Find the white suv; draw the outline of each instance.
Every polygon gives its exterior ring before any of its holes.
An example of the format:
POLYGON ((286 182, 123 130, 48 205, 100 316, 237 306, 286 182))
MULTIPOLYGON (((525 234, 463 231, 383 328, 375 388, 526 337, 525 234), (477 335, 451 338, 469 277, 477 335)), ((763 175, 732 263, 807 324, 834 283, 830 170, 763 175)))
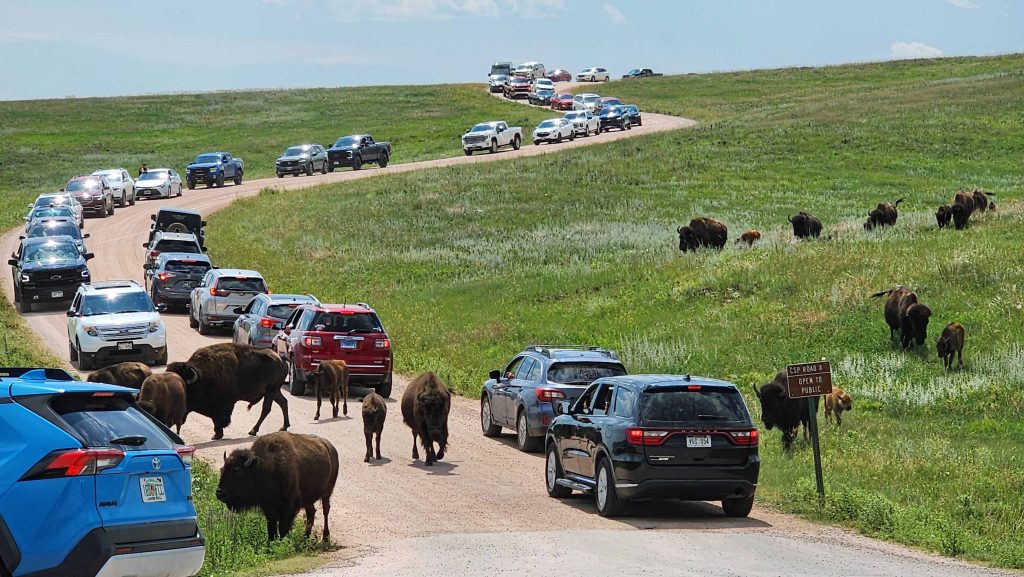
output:
POLYGON ((155 306, 144 288, 135 280, 127 280, 84 284, 80 286, 67 313, 67 326, 70 360, 78 362, 79 370, 90 370, 105 365, 128 360, 139 360, 155 365, 167 364, 168 355, 165 325, 158 312, 166 309, 165 305, 155 306))

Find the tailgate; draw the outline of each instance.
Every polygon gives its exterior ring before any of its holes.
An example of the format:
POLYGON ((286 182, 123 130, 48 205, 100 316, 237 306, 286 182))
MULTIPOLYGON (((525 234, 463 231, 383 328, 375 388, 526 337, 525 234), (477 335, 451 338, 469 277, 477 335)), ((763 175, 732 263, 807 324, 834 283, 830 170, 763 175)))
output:
POLYGON ((715 466, 742 465, 746 463, 751 448, 734 445, 726 433, 710 431, 690 430, 672 432, 662 445, 644 446, 647 463, 654 466, 696 466, 702 465, 715 466))
POLYGON ((156 523, 149 532, 135 535, 127 542, 148 541, 193 537, 196 531, 195 514, 191 499, 191 472, 184 465, 180 457, 173 451, 138 451, 126 453, 124 459, 118 466, 100 473, 96 477, 96 493, 99 513, 105 527, 146 523, 156 523))
POLYGON ((233 309, 240 306, 245 307, 256 295, 261 293, 254 291, 241 291, 237 292, 229 292, 227 296, 217 296, 212 298, 214 314, 231 315, 235 314, 233 309))

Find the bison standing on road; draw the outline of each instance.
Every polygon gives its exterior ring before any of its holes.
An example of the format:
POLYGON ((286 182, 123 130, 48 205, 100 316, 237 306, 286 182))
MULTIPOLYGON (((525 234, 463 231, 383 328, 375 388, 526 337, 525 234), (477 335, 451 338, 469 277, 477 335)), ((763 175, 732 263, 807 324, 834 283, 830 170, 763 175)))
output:
POLYGON ((277 402, 283 413, 282 432, 290 426, 287 401, 281 391, 287 371, 285 364, 275 352, 243 344, 221 343, 197 349, 187 362, 176 362, 168 364, 167 371, 180 375, 186 386, 187 412, 197 412, 213 419, 215 431, 214 440, 223 439, 223 429, 230 424, 234 404, 239 401, 247 401, 250 409, 257 402, 263 401, 260 417, 248 435, 255 436, 271 409, 272 403, 277 402))
POLYGON ((728 234, 726 226, 722 223, 716 220, 704 217, 699 217, 691 220, 687 226, 676 227, 679 238, 679 250, 684 252, 691 251, 696 252, 699 248, 706 247, 722 249, 727 241, 728 234))
POLYGON ((387 407, 383 397, 374 392, 371 392, 364 397, 362 407, 362 416, 364 427, 364 433, 366 445, 366 450, 364 462, 369 462, 373 454, 372 449, 372 437, 376 434, 376 460, 382 460, 380 448, 381 437, 387 414, 387 407))
POLYGON ((875 293, 870 297, 875 298, 888 295, 884 308, 884 314, 885 320, 890 329, 890 339, 895 340, 897 332, 901 335, 901 345, 904 350, 910 349, 915 340, 918 345, 923 345, 926 338, 927 327, 932 311, 925 305, 920 303, 915 292, 905 287, 899 286, 892 289, 875 293))
POLYGON ((945 370, 952 369, 954 353, 958 361, 958 368, 963 369, 962 352, 965 341, 965 329, 959 322, 952 322, 944 328, 940 337, 937 341, 936 346, 938 355, 943 361, 945 370))
POLYGON ((343 413, 347 416, 347 401, 349 386, 349 370, 346 362, 342 360, 326 360, 321 362, 317 368, 308 375, 316 390, 317 410, 313 420, 320 420, 323 393, 327 393, 333 410, 333 418, 338 418, 339 392, 343 406, 343 413))
POLYGON ((807 436, 810 418, 808 400, 805 398, 791 399, 788 395, 787 376, 785 371, 779 371, 771 382, 765 384, 759 389, 754 385, 754 391, 758 398, 761 406, 762 419, 768 431, 777 426, 783 433, 783 449, 788 453, 792 448, 792 443, 796 436, 797 430, 802 423, 804 430, 807 436))
POLYGON ((419 459, 419 454, 416 443, 419 436, 426 454, 425 465, 430 466, 444 457, 448 439, 448 418, 451 402, 451 395, 447 387, 431 370, 414 379, 406 388, 401 401, 403 420, 411 429, 413 438, 412 459, 419 459), (435 441, 439 447, 436 453, 433 445, 435 441))
POLYGON ((953 215, 952 209, 950 205, 943 204, 939 206, 935 214, 938 226, 940 229, 948 227, 952 219, 953 215))
POLYGON ((876 227, 895 226, 898 216, 897 206, 905 199, 901 198, 893 203, 886 202, 877 204, 876 208, 869 212, 868 219, 864 224, 864 230, 871 230, 876 227))
POLYGON ((818 218, 806 212, 802 211, 793 217, 788 217, 789 222, 792 224, 794 236, 800 239, 809 238, 819 238, 822 230, 822 223, 818 218))
POLYGON ((139 362, 124 362, 109 366, 91 373, 87 378, 87 382, 93 382, 111 384, 137 389, 141 387, 142 383, 153 373, 150 367, 143 363, 139 362))
POLYGON ((186 392, 184 380, 177 374, 172 372, 166 372, 149 376, 142 384, 139 396, 138 405, 169 428, 175 426, 178 434, 186 418, 186 392))
POLYGON ((229 457, 226 453, 215 497, 235 512, 259 508, 266 518, 268 539, 272 541, 279 537, 286 537, 291 530, 299 510, 304 508, 306 517, 305 536, 309 537, 312 530, 316 501, 320 500, 324 522, 323 541, 329 541, 330 533, 328 523, 331 497, 339 474, 339 456, 334 446, 325 439, 310 435, 301 435, 284 432, 275 432, 256 440, 250 448, 234 450, 229 457))

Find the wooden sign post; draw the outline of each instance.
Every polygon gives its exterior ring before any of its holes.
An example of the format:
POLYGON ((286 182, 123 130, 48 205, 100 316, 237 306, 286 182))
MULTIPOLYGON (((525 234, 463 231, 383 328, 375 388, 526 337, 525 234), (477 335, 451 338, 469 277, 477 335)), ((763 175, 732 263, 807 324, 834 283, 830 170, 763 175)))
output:
POLYGON ((817 490, 820 502, 824 501, 824 487, 816 416, 819 397, 832 393, 832 376, 830 363, 826 361, 787 365, 787 377, 788 393, 790 398, 810 398, 808 403, 810 432, 812 442, 817 490))

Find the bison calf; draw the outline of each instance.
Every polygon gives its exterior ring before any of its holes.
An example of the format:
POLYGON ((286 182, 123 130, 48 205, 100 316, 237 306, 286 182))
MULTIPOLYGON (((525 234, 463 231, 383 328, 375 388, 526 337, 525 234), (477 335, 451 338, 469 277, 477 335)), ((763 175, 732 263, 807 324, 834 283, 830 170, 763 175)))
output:
POLYGON ((793 217, 788 217, 789 222, 792 224, 794 236, 800 239, 809 238, 819 238, 822 230, 822 223, 818 218, 806 212, 802 211, 793 217))
POLYGON ((387 414, 387 407, 383 397, 374 392, 371 392, 364 397, 362 407, 362 414, 364 433, 366 445, 366 450, 364 462, 369 462, 373 453, 372 450, 372 438, 376 434, 376 452, 375 457, 377 461, 382 459, 380 448, 381 437, 387 414))
POLYGON ((272 541, 289 533, 300 508, 305 510, 306 519, 305 536, 309 537, 312 530, 316 501, 320 500, 324 519, 323 540, 328 542, 330 534, 328 523, 331 498, 339 472, 339 458, 337 450, 328 440, 319 437, 282 432, 276 432, 257 439, 250 448, 234 450, 230 456, 225 453, 219 484, 216 490, 216 497, 234 512, 260 508, 266 518, 268 539, 272 541))
POLYGON ((138 389, 147 378, 153 374, 149 366, 140 362, 123 362, 92 372, 87 378, 87 382, 93 382, 111 384, 138 389))
POLYGON ((902 349, 909 350, 915 340, 918 345, 923 345, 926 339, 927 327, 932 311, 925 305, 920 303, 915 292, 905 287, 899 286, 892 289, 875 293, 870 297, 875 298, 888 295, 884 308, 884 318, 890 329, 890 339, 895 341, 896 333, 900 333, 902 349))
POLYGON ((948 227, 952 219, 953 215, 952 208, 948 205, 944 204, 939 206, 935 214, 938 226, 940 229, 948 227))
POLYGON ((761 233, 755 229, 751 229, 744 232, 736 242, 738 244, 744 244, 748 246, 751 246, 761 238, 761 233))
POLYGON ((320 420, 322 399, 325 392, 329 395, 329 400, 333 409, 333 418, 338 418, 339 391, 343 406, 343 412, 347 417, 347 400, 349 385, 349 371, 346 362, 342 360, 326 360, 321 362, 317 368, 308 375, 316 390, 317 410, 313 420, 320 420))
POLYGON ((761 406, 762 420, 769 431, 776 426, 783 432, 782 442, 784 451, 790 452, 799 426, 803 424, 805 437, 807 436, 810 418, 808 400, 804 398, 792 399, 788 397, 787 376, 785 371, 779 371, 772 381, 763 385, 760 389, 753 387, 761 406))
POLYGON ((728 232, 726 226, 719 221, 704 217, 699 217, 691 220, 687 226, 676 227, 679 238, 679 250, 684 252, 691 251, 695 252, 702 247, 707 247, 717 249, 722 249, 727 241, 728 232))
POLYGON ((941 335, 937 341, 936 346, 938 355, 943 361, 945 370, 952 369, 954 353, 958 361, 958 368, 963 369, 962 352, 965 341, 965 329, 959 322, 952 322, 944 328, 941 335))
POLYGON ((864 224, 864 230, 871 230, 876 227, 895 226, 898 216, 897 206, 905 199, 901 198, 893 203, 886 202, 877 204, 876 208, 869 212, 868 219, 864 224))
POLYGON ((448 417, 451 401, 451 395, 447 387, 431 370, 414 379, 406 388, 401 401, 403 420, 412 431, 413 440, 412 459, 419 459, 419 454, 416 443, 419 436, 426 454, 425 465, 430 466, 444 457, 448 438, 448 417), (433 446, 435 441, 439 447, 436 453, 433 446))
POLYGON ((975 188, 971 193, 974 203, 976 211, 983 212, 987 210, 989 205, 988 196, 994 196, 994 193, 982 191, 981 189, 975 188))
POLYGON ((185 384, 183 380, 178 374, 166 372, 149 376, 142 384, 139 396, 138 405, 169 428, 175 426, 178 434, 186 418, 186 399, 185 384))
POLYGON ((833 387, 832 392, 824 397, 825 411, 825 415, 826 421, 830 421, 833 415, 838 426, 842 426, 842 412, 852 410, 852 397, 841 388, 837 387, 833 387))

